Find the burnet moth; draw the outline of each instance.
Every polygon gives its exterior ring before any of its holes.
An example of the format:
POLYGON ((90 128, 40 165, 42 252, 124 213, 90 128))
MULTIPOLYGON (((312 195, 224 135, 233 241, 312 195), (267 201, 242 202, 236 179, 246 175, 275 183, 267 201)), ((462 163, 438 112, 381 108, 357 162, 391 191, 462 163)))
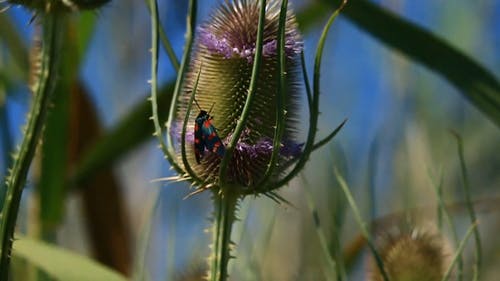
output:
POLYGON ((202 110, 195 98, 195 102, 200 111, 198 115, 195 120, 194 129, 194 139, 195 157, 198 164, 199 164, 205 153, 205 148, 211 152, 216 153, 220 156, 224 156, 225 148, 212 123, 213 116, 210 115, 211 110, 213 109, 213 104, 209 112, 202 110))

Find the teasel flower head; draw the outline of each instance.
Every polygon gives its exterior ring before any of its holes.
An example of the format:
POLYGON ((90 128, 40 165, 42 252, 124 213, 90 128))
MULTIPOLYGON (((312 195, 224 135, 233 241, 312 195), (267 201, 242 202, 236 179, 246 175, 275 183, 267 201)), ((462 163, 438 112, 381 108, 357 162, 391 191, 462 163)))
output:
MULTIPOLYGON (((389 279, 395 281, 410 281, 414 280, 429 281, 437 281, 442 280, 449 262, 450 254, 449 246, 447 242, 437 231, 430 227, 414 228, 405 226, 403 227, 395 227, 389 231, 383 232, 377 237, 376 244, 378 252, 383 262, 385 271, 389 279)), ((369 264, 369 269, 368 280, 373 281, 380 281, 384 280, 379 268, 372 257, 369 264)))
MULTIPOLYGON (((182 163, 203 183, 203 187, 218 187, 221 163, 243 112, 249 91, 256 48, 260 6, 259 1, 243 0, 234 0, 224 2, 211 16, 209 20, 201 24, 197 29, 190 63, 175 110, 177 126, 170 132, 180 145, 182 141, 182 129, 186 121, 185 142, 185 154, 187 162, 182 163), (196 123, 202 112, 208 114, 210 123, 196 123), (204 124, 214 128, 201 128, 204 124)), ((279 86, 280 81, 278 47, 278 36, 281 1, 267 1, 263 34, 261 63, 253 100, 250 106, 244 128, 235 145, 227 168, 226 179, 228 185, 242 194, 258 192, 256 187, 266 185, 271 186, 280 180, 287 167, 301 155, 302 145, 296 139, 298 120, 299 96, 301 90, 300 54, 302 50, 302 40, 297 28, 295 18, 290 9, 287 10, 284 41, 285 75, 284 91, 286 95, 283 104, 283 119, 277 121, 277 109, 279 86), (279 148, 274 146, 275 128, 280 121, 283 127, 279 148), (275 167, 270 175, 266 173, 274 150, 278 150, 275 167)), ((181 146, 177 145, 180 154, 181 146)))

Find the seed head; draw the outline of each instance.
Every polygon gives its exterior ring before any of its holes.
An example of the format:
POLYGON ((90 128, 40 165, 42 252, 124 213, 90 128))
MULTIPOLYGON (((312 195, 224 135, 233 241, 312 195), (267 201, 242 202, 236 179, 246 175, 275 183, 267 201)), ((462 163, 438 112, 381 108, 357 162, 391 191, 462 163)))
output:
MULTIPOLYGON (((448 264, 448 251, 444 239, 435 231, 428 229, 407 229, 395 228, 390 232, 384 233, 379 236, 377 240, 377 248, 384 264, 384 268, 390 280, 395 281, 411 281, 415 280, 424 281, 441 281, 448 264)), ((370 271, 369 280, 374 281, 380 281, 384 280, 375 261, 372 259, 369 266, 370 271)))

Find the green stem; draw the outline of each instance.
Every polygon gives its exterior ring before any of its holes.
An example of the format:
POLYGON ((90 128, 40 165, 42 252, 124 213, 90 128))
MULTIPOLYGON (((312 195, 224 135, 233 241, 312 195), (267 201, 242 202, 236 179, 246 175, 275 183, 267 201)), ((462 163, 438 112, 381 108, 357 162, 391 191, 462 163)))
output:
POLYGON ((381 258, 376 249, 374 244, 373 239, 369 232, 366 224, 363 220, 361 216, 360 212, 351 193, 347 184, 336 168, 334 168, 334 173, 336 178, 339 183, 341 188, 344 193, 349 204, 354 214, 354 217, 361 230, 362 235, 366 240, 369 247, 375 259, 377 265, 380 271, 384 281, 388 281, 390 280, 385 269, 382 258, 381 258))
POLYGON ((228 264, 230 257, 231 259, 230 251, 233 244, 231 241, 231 235, 232 227, 236 219, 236 215, 238 200, 238 195, 227 190, 224 192, 214 192, 213 196, 214 208, 214 222, 212 228, 213 237, 212 244, 212 254, 209 260, 209 281, 226 281, 228 274, 228 264))
POLYGON ((56 75, 57 56, 59 52, 59 36, 61 26, 59 23, 63 16, 59 14, 46 14, 41 16, 42 22, 42 43, 40 72, 37 83, 34 88, 34 99, 27 120, 27 124, 23 140, 18 154, 15 158, 11 173, 7 180, 7 193, 4 208, 1 215, 0 236, 1 245, 0 254, 0 280, 7 280, 15 226, 22 193, 30 165, 32 160, 43 129, 56 79, 56 75))
MULTIPOLYGON (((197 0, 189 0, 189 12, 187 18, 186 41, 183 55, 177 77, 174 92, 170 106, 169 116, 166 125, 167 137, 166 151, 164 148, 164 152, 172 165, 176 168, 177 172, 184 173, 175 161, 175 151, 171 131, 175 118, 179 96, 182 90, 185 74, 187 71, 195 32, 197 5, 197 0)), ((161 129, 158 124, 155 123, 156 131, 161 133, 161 129)), ((163 138, 160 133, 160 142, 163 143, 163 138)))
POLYGON ((460 258, 461 256, 467 241, 475 229, 477 229, 477 224, 475 223, 471 225, 467 231, 465 236, 462 240, 458 246, 457 250, 452 260, 452 261, 445 272, 444 277, 443 275, 442 281, 447 281, 449 278, 451 273, 454 266, 460 258))
MULTIPOLYGON (((461 136, 455 132, 451 133, 456 137, 461 170, 463 184, 466 202, 467 208, 472 224, 477 224, 477 218, 474 209, 471 197, 468 176, 464 158, 464 154, 463 143, 461 136)), ((473 268, 473 281, 479 280, 479 275, 482 262, 482 249, 480 236, 479 231, 477 227, 474 228, 475 252, 475 262, 473 268)))
MULTIPOLYGON (((175 71, 178 72, 179 70, 179 62, 176 56, 172 46, 160 21, 158 17, 158 24, 159 36, 162 44, 164 48, 175 71)), ((153 16, 153 13, 157 13, 157 7, 153 7, 156 6, 151 1, 147 0, 145 0, 145 2, 151 15, 153 16), (155 9, 155 11, 152 10, 155 9)))
POLYGON ((286 100, 285 85, 286 72, 285 67, 285 37, 286 21, 288 1, 287 0, 283 0, 280 11, 278 34, 278 61, 279 59, 278 68, 278 93, 276 101, 276 122, 273 141, 273 149, 269 163, 265 173, 260 182, 265 184, 272 175, 277 165, 278 156, 280 151, 282 138, 284 133, 286 116, 285 101, 286 100))
MULTIPOLYGON (((10 133, 9 126, 9 120, 8 111, 6 105, 1 99, 5 98, 0 96, 0 134, 2 137, 1 141, 2 143, 2 150, 5 152, 2 158, 3 164, 4 162, 5 167, 10 167, 11 161, 12 163, 9 153, 12 149, 13 145, 12 144, 12 137, 10 133)), ((3 181, 0 184, 0 212, 1 212, 5 198, 6 187, 3 181)), ((4 95, 5 93, 1 84, 0 87, 0 95, 4 95)), ((5 171, 0 171, 2 173, 5 171)))
MULTIPOLYGON (((439 178, 439 183, 436 184, 433 180, 433 185, 434 189, 438 202, 438 207, 439 217, 441 217, 441 221, 447 222, 446 223, 452 235, 453 241, 456 247, 458 247, 460 242, 458 236, 457 231, 450 214, 447 209, 443 197, 443 190, 442 186, 443 182, 443 177, 442 172, 440 169, 439 178)), ((462 256, 460 252, 458 252, 459 254, 457 258, 457 280, 463 280, 463 260, 462 256)), ((442 222, 440 224, 440 229, 442 232, 442 222)))
POLYGON ((321 223, 317 208, 310 190, 309 187, 310 186, 305 177, 301 177, 304 183, 303 188, 305 194, 305 198, 315 227, 315 231, 318 237, 323 255, 325 261, 327 265, 325 272, 326 274, 325 279, 331 281, 335 280, 335 276, 338 280, 346 280, 343 277, 344 273, 341 273, 338 263, 335 261, 336 257, 331 253, 325 233, 321 223))

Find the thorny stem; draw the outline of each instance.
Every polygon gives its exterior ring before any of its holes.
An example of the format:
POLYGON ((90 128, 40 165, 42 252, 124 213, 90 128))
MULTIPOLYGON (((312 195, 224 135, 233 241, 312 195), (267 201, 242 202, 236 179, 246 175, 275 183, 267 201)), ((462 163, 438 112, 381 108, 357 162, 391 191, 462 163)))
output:
POLYGON ((9 269, 10 257, 13 241, 13 237, 21 196, 28 172, 31 163, 44 126, 56 79, 57 58, 59 51, 60 44, 59 35, 63 33, 59 30, 64 26, 61 22, 64 18, 62 14, 53 13, 41 16, 42 24, 42 42, 40 70, 37 83, 34 88, 34 99, 27 120, 27 124, 22 142, 17 156, 15 157, 13 167, 7 181, 7 192, 5 204, 1 215, 0 236, 1 245, 0 254, 0 280, 7 280, 9 269))
POLYGON ((214 222, 212 228, 212 244, 211 246, 212 254, 209 258, 209 271, 208 273, 209 281, 225 281, 228 276, 228 262, 231 257, 230 252, 232 247, 231 236, 232 227, 236 219, 236 214, 239 196, 236 193, 230 192, 228 187, 228 191, 223 193, 215 191, 213 192, 214 214, 214 222))

